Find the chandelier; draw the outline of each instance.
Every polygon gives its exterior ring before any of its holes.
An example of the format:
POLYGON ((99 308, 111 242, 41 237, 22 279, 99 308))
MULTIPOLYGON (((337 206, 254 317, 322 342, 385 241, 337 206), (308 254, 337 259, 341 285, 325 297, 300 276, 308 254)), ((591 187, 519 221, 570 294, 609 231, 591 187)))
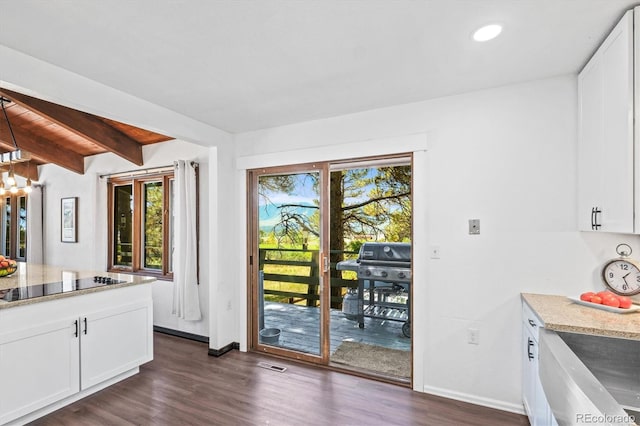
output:
MULTIPOLYGON (((18 189, 14 171, 14 164, 20 162, 27 162, 28 171, 30 172, 30 161, 31 157, 29 153, 19 149, 10 121, 5 108, 5 104, 10 103, 10 100, 0 96, 0 106, 3 112, 11 138, 13 144, 15 149, 11 151, 0 154, 0 166, 8 167, 7 183, 7 187, 5 187, 5 182, 0 174, 0 195, 4 195, 8 189, 9 193, 16 194, 20 190, 18 189)), ((29 172, 27 174, 26 186, 22 190, 27 194, 32 192, 32 184, 29 172)))

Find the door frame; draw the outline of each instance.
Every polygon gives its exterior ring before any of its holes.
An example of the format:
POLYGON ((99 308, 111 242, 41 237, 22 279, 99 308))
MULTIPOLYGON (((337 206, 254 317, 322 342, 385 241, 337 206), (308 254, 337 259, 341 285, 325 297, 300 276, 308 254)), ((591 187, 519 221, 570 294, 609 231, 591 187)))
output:
POLYGON ((247 250, 249 257, 247 264, 247 271, 249 290, 249 294, 247 318, 249 349, 253 350, 324 365, 328 364, 329 354, 329 338, 328 303, 331 293, 325 289, 326 283, 330 283, 329 268, 325 267, 328 261, 328 215, 321 213, 328 210, 328 184, 329 162, 319 162, 260 168, 248 170, 246 174, 247 178, 247 250), (256 232, 259 221, 258 214, 258 177, 265 175, 270 175, 304 173, 316 170, 319 174, 320 216, 319 288, 320 298, 320 354, 316 355, 276 346, 264 345, 259 342, 259 317, 253 313, 258 312, 258 294, 259 268, 258 255, 259 251, 258 240, 256 232))

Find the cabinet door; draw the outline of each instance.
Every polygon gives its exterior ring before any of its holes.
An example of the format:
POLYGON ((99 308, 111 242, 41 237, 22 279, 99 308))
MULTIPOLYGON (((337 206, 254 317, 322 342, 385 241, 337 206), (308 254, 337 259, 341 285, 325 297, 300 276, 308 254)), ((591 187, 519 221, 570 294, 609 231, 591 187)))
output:
POLYGON ((634 142, 633 127, 634 123, 633 40, 633 12, 629 10, 602 45, 603 105, 603 142, 605 146, 602 150, 603 180, 602 197, 603 201, 602 220, 602 231, 633 233, 634 217, 634 142))
POLYGON ((78 318, 69 318, 22 330, 0 334, 0 363, 2 370, 0 381, 0 425, 69 396, 79 391, 79 340, 76 336, 76 322, 78 318))
POLYGON ((88 314, 82 318, 81 330, 81 386, 83 390, 134 368, 153 359, 152 314, 151 301, 113 308, 88 314))
POLYGON ((633 51, 633 12, 629 11, 624 16, 579 75, 578 81, 579 97, 579 137, 578 172, 579 186, 578 197, 580 230, 592 230, 592 209, 597 208, 601 211, 597 218, 601 231, 629 233, 634 233, 634 153, 633 116, 634 112, 633 51))
POLYGON ((578 222, 579 230, 584 231, 594 230, 594 211, 595 207, 602 208, 602 201, 600 195, 603 191, 602 170, 600 162, 604 145, 602 141, 604 137, 602 108, 603 90, 602 54, 596 53, 578 76, 579 116, 578 178, 578 222))
POLYGON ((534 360, 531 357, 532 352, 531 343, 533 339, 525 323, 523 323, 522 328, 522 392, 522 397, 526 415, 528 416, 530 420, 533 418, 533 408, 535 405, 535 392, 534 388, 535 376, 535 367, 533 363, 534 360))

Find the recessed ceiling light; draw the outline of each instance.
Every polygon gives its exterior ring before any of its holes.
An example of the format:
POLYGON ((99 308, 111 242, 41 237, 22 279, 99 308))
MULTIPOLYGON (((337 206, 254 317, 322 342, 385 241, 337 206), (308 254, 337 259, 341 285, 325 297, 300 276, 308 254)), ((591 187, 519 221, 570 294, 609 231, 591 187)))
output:
POLYGON ((481 27, 473 33, 473 38, 475 41, 482 42, 490 40, 496 37, 500 34, 502 30, 502 26, 498 24, 492 24, 481 27))

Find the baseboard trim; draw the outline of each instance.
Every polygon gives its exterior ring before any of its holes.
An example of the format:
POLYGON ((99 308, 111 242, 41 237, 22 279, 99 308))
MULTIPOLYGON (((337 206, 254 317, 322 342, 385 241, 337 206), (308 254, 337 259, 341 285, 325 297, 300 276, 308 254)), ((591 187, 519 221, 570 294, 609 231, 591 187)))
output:
POLYGON ((526 415, 523 405, 519 404, 514 404, 470 394, 429 386, 425 385, 423 389, 425 393, 469 403, 514 413, 524 415, 526 415))
POLYGON ((209 344, 209 337, 181 331, 158 326, 153 326, 153 330, 160 333, 166 334, 188 339, 205 343, 209 344))
POLYGON ((217 349, 209 348, 208 353, 208 355, 212 356, 217 357, 221 356, 230 351, 234 349, 239 350, 240 346, 238 342, 232 342, 219 349, 217 349))

